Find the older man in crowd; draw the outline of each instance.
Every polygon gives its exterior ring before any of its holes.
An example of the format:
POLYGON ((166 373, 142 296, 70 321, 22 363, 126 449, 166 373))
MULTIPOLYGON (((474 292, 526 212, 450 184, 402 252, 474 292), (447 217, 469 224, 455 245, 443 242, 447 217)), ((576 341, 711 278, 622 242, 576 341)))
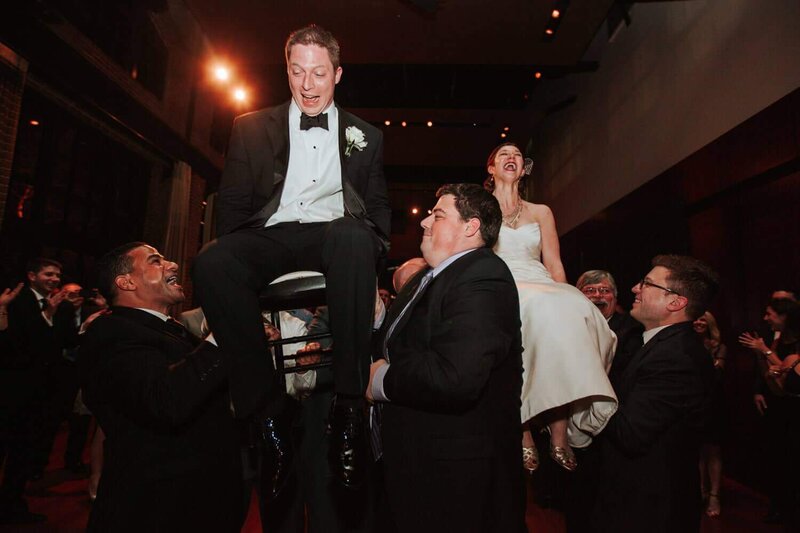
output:
POLYGON ((615 354, 609 374, 612 383, 621 376, 632 355, 642 344, 642 325, 626 313, 618 311, 618 292, 616 283, 611 273, 604 270, 590 270, 581 274, 575 286, 588 297, 598 308, 608 322, 609 326, 616 335, 618 340, 615 354))
POLYGON ((615 386, 620 403, 619 408, 602 433, 603 466, 594 522, 596 529, 603 532, 648 531, 669 533, 699 531, 701 504, 698 467, 699 432, 705 424, 713 377, 712 362, 692 327, 692 322, 706 310, 718 285, 717 276, 707 265, 691 257, 663 255, 654 258, 652 270, 632 289, 635 296, 631 315, 644 326, 643 345, 633 356, 615 386))

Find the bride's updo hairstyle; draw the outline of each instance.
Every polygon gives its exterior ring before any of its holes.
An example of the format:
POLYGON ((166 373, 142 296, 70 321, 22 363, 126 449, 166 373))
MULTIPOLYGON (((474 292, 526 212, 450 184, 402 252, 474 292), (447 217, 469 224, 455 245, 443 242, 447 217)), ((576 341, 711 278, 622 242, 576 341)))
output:
MULTIPOLYGON (((530 169, 533 163, 532 160, 523 157, 525 170, 518 181, 518 192, 521 198, 525 198, 527 193, 527 179, 530 174, 530 169)), ((508 146, 512 146, 518 149, 522 154, 522 150, 515 142, 505 142, 493 149, 486 162, 487 174, 489 166, 493 166, 498 152, 503 148, 508 146)), ((495 189, 495 181, 494 176, 488 174, 483 184, 484 187, 488 192, 493 193, 495 189)))

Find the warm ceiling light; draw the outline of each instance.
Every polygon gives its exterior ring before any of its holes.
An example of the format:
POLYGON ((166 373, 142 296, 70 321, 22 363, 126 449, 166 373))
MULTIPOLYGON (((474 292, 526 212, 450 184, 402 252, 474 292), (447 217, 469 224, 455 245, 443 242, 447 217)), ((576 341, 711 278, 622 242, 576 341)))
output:
POLYGON ((230 71, 226 66, 219 65, 214 68, 214 76, 217 80, 221 82, 225 82, 229 81, 230 77, 230 71))
POLYGON ((506 126, 504 127, 504 131, 506 131, 506 132, 510 130, 510 127, 506 126))
POLYGON ((534 76, 536 79, 540 79, 542 76, 541 72, 537 72, 539 71, 535 72, 534 76))
POLYGON ((507 134, 505 133, 501 133, 500 136, 502 138, 506 138, 507 136, 507 134))
POLYGON ((432 127, 433 126, 433 122, 432 121, 428 121, 427 124, 428 127, 432 127))
POLYGON ((387 126, 390 126, 391 125, 391 121, 389 120, 387 120, 383 123, 387 126))
POLYGON ((418 214, 419 210, 417 207, 413 207, 411 210, 411 213, 415 215, 418 214))
POLYGON ((401 124, 402 127, 406 127, 407 126, 407 122, 406 121, 402 121, 401 124))
POLYGON ((33 126, 38 126, 40 124, 38 120, 30 120, 29 124, 33 126))
POLYGON ((553 35, 553 30, 549 28, 545 30, 545 33, 548 35, 553 35))
POLYGON ((551 14, 552 18, 554 18, 555 19, 560 17, 560 11, 556 9, 554 9, 551 14))
POLYGON ((240 102, 244 102, 246 100, 247 96, 246 91, 242 88, 238 88, 233 91, 233 98, 238 101, 240 102))

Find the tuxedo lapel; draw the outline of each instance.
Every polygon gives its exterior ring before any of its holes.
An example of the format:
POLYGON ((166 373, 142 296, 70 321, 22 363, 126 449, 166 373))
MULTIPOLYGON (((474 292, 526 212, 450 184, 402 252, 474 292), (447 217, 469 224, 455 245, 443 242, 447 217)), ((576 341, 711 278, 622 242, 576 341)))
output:
POLYGON ((346 142, 346 128, 350 126, 348 119, 348 114, 342 108, 337 105, 336 107, 338 115, 338 145, 343 185, 345 181, 352 181, 347 173, 348 169, 348 158, 345 154, 346 142))
POLYGON ((267 133, 273 148, 274 166, 273 184, 281 183, 285 178, 288 166, 290 148, 288 115, 290 102, 287 102, 276 108, 275 112, 270 115, 267 126, 267 133))
MULTIPOLYGON (((395 305, 399 309, 396 313, 401 313, 405 310, 391 333, 392 337, 396 336, 406 325, 415 308, 426 294, 435 279, 430 279, 426 287, 423 287, 421 294, 417 294, 418 287, 427 273, 430 272, 430 269, 423 269, 413 280, 414 282, 402 302, 395 301, 395 305)), ((389 323, 390 325, 397 319, 396 314, 389 323)), ((387 344, 392 340, 387 338, 387 344)))
MULTIPOLYGON (((679 332, 686 324, 691 325, 691 323, 674 324, 657 333, 654 337, 640 348, 632 357, 621 378, 622 389, 627 390, 629 381, 631 377, 646 358, 649 352, 653 350, 658 344, 673 336, 679 332)), ((620 397, 624 391, 621 391, 620 397)))

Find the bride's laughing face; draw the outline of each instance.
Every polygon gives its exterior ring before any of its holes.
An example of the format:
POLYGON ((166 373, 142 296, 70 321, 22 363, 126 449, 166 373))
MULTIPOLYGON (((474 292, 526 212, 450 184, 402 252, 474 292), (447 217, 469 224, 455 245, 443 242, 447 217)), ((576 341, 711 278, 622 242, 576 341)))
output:
POLYGON ((516 146, 511 145, 507 145, 501 147, 497 152, 492 163, 488 168, 488 172, 494 176, 496 182, 501 182, 514 183, 520 179, 524 171, 524 159, 522 153, 516 146))

